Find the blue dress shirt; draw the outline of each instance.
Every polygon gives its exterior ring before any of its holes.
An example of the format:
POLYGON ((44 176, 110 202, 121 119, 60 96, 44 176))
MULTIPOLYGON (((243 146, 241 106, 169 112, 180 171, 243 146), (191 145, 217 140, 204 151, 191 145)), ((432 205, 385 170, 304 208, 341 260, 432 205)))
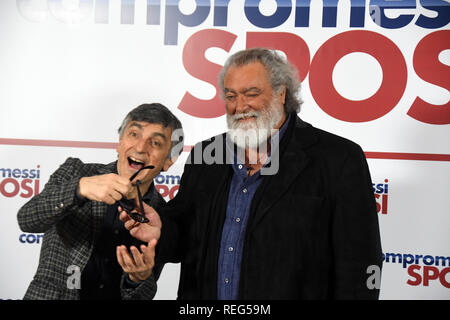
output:
MULTIPOLYGON (((252 200, 264 176, 261 175, 261 170, 250 176, 247 175, 247 170, 244 163, 234 155, 234 159, 232 160, 233 176, 231 181, 228 199, 226 215, 223 227, 218 262, 217 297, 220 300, 233 300, 238 299, 239 284, 244 240, 247 223, 249 216, 252 200)), ((282 127, 276 134, 279 134, 278 141, 280 141, 287 128, 290 115, 285 121, 282 127)), ((265 165, 268 165, 270 161, 270 156, 265 165)), ((272 152, 274 147, 272 145, 272 152)))

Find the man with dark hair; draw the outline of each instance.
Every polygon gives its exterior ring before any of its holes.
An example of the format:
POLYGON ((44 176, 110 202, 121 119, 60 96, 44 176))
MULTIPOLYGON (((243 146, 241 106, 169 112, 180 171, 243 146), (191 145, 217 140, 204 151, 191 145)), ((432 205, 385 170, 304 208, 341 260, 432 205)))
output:
MULTIPOLYGON (((378 221, 370 175, 364 154, 360 146, 351 141, 316 128, 300 119, 297 114, 300 110, 301 102, 298 96, 300 87, 295 68, 275 51, 259 48, 239 51, 227 60, 219 76, 219 82, 226 107, 228 132, 196 144, 185 166, 177 196, 160 211, 163 227, 158 246, 157 261, 182 262, 178 294, 179 299, 375 299, 379 296, 379 289, 370 284, 368 270, 381 270, 382 257, 378 221), (265 170, 277 163, 274 170, 265 170)), ((133 233, 134 226, 127 215, 121 213, 120 218, 133 233)))
POLYGON ((21 208, 18 213, 18 222, 23 232, 44 233, 38 269, 25 295, 24 299, 80 299, 85 300, 152 299, 156 291, 155 276, 152 272, 154 264, 155 246, 160 234, 161 222, 150 206, 159 211, 166 202, 154 188, 153 180, 162 170, 167 171, 176 159, 183 147, 183 135, 181 123, 165 106, 156 103, 141 105, 129 112, 119 129, 118 160, 109 164, 86 164, 75 158, 69 158, 51 176, 44 189, 21 208), (136 221, 133 235, 137 236, 144 225, 151 222, 149 228, 152 240, 139 242, 128 233, 119 219, 118 209, 127 211, 136 221))

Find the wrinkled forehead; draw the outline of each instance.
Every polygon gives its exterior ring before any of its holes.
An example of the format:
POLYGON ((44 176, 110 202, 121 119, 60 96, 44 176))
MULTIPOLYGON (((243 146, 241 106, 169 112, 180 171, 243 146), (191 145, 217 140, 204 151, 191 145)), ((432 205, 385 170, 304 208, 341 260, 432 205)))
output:
POLYGON ((247 88, 263 86, 269 84, 268 73, 264 65, 259 62, 254 62, 249 64, 241 65, 234 65, 230 66, 225 75, 224 80, 224 90, 231 89, 235 90, 238 88, 231 88, 232 86, 239 85, 247 88))
POLYGON ((165 139, 166 140, 170 140, 170 137, 172 132, 172 128, 170 127, 164 127, 164 125, 160 123, 156 123, 143 121, 136 121, 130 120, 125 129, 125 131, 131 130, 134 129, 139 131, 145 134, 146 135, 154 137, 155 136, 159 136, 165 139))

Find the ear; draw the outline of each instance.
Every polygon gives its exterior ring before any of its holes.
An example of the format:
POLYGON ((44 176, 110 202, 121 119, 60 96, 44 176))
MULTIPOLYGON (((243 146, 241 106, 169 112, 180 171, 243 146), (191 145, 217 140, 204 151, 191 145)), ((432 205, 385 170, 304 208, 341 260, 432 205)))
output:
POLYGON ((283 105, 285 104, 286 92, 286 88, 284 85, 280 90, 279 96, 280 94, 280 99, 283 105))
POLYGON ((117 155, 119 155, 119 145, 121 144, 118 144, 116 148, 117 155))
POLYGON ((176 160, 176 157, 175 159, 171 158, 166 158, 163 165, 162 171, 168 171, 170 167, 171 167, 176 160))
POLYGON ((119 153, 119 149, 122 138, 121 134, 120 136, 119 134, 119 143, 118 143, 116 148, 116 152, 119 153))

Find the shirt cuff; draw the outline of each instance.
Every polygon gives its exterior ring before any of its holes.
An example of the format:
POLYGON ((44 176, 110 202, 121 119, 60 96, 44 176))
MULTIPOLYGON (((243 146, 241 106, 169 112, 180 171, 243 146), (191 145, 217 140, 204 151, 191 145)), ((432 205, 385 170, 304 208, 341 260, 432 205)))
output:
POLYGON ((132 289, 136 288, 140 285, 142 281, 141 281, 137 283, 133 281, 130 279, 128 273, 125 277, 124 286, 127 289, 132 289))

